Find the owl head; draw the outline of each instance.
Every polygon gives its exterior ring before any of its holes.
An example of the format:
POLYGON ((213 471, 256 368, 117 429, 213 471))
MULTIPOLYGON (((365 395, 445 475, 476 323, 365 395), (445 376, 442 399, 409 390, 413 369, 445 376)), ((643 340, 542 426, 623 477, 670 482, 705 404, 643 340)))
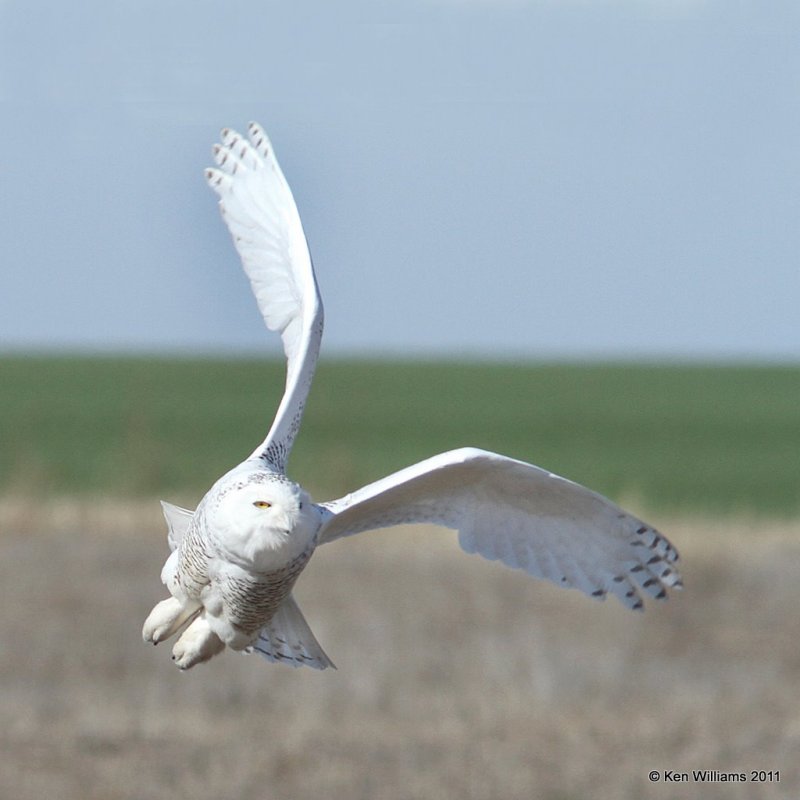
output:
POLYGON ((236 480, 226 487, 220 487, 217 502, 213 504, 206 516, 207 523, 213 530, 214 537, 240 565, 260 571, 284 566, 286 562, 303 552, 312 542, 320 523, 319 515, 308 495, 300 486, 283 478, 269 473, 258 473, 245 480, 236 480))

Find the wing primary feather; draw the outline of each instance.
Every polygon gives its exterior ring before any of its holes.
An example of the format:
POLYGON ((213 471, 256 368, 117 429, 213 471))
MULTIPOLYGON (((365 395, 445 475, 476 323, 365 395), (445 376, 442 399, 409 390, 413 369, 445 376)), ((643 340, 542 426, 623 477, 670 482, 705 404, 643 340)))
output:
POLYGON ((213 168, 207 168, 204 173, 207 181, 214 191, 221 196, 227 194, 230 190, 232 183, 230 177, 220 170, 213 168))
POLYGON ((248 125, 248 134, 251 142, 262 158, 266 159, 270 156, 271 144, 269 139, 266 133, 260 125, 256 122, 250 122, 248 125))
POLYGON ((212 148, 214 159, 219 167, 227 173, 233 175, 242 167, 242 163, 238 157, 228 148, 218 144, 212 148))

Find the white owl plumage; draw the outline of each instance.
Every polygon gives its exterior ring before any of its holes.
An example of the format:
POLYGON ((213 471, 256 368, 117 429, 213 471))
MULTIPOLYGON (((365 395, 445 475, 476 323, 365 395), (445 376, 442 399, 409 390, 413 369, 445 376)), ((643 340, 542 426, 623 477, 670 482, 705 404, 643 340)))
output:
POLYGON ((285 476, 286 462, 299 427, 318 356, 323 326, 323 308, 300 218, 291 192, 262 127, 251 122, 247 139, 226 128, 213 152, 218 167, 206 170, 207 181, 220 197, 219 204, 268 329, 280 332, 287 360, 286 389, 268 435, 246 460, 219 478, 193 512, 163 502, 171 553, 161 573, 171 597, 157 604, 144 624, 143 638, 156 644, 180 632, 172 658, 182 670, 207 660, 226 648, 259 653, 271 661, 323 669, 333 665, 315 638, 291 594, 295 581, 318 546, 359 532, 406 523, 431 523, 456 529, 461 548, 600 599, 611 593, 630 609, 643 609, 642 594, 664 600, 669 588, 681 588, 677 552, 663 535, 599 494, 538 467, 484 450, 464 448, 436 455, 331 502, 315 504, 305 491, 285 476))

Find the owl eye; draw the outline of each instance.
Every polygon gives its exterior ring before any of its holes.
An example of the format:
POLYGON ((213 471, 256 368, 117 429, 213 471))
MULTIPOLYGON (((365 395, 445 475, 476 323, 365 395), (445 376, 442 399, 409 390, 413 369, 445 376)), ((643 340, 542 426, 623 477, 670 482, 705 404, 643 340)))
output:
POLYGON ((259 500, 258 501, 254 501, 253 504, 256 508, 264 509, 272 507, 270 502, 259 500))

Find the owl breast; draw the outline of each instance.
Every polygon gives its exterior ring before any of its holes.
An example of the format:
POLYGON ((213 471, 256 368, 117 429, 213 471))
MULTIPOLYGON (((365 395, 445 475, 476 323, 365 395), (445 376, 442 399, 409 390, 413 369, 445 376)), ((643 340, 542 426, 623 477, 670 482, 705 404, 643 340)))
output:
POLYGON ((283 567, 270 572, 219 576, 217 588, 222 601, 224 618, 238 631, 248 636, 255 635, 262 627, 268 623, 286 597, 291 591, 298 577, 308 562, 314 550, 313 544, 283 567))

